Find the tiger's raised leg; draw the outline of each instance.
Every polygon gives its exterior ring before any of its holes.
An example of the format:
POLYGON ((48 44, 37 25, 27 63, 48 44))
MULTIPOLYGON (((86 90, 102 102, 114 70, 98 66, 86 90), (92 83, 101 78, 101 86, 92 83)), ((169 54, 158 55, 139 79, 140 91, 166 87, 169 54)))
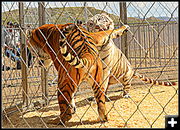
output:
POLYGON ((95 39, 97 43, 96 46, 101 46, 105 44, 111 40, 115 38, 120 37, 126 30, 127 32, 130 27, 127 25, 125 25, 117 29, 111 30, 102 31, 93 33, 90 33, 93 38, 94 36, 94 40, 95 39))

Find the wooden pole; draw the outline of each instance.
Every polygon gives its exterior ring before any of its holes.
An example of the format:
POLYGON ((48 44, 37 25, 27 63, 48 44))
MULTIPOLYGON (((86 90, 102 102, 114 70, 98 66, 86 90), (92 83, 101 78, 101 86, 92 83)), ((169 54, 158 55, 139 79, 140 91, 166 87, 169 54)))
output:
MULTIPOLYGON (((122 26, 123 24, 127 24, 127 13, 126 2, 120 2, 120 18, 122 22, 120 25, 122 26)), ((122 51, 126 56, 128 59, 128 50, 127 37, 127 33, 126 33, 122 35, 121 38, 121 49, 122 51)))
POLYGON ((22 79, 22 86, 23 92, 22 90, 23 100, 23 104, 27 106, 28 108, 28 102, 29 104, 28 97, 28 92, 27 77, 27 69, 26 64, 27 66, 26 49, 26 42, 24 32, 25 32, 24 17, 24 6, 23 2, 19 2, 19 22, 21 30, 20 31, 20 39, 21 47, 20 45, 21 52, 21 56, 22 58, 21 63, 22 79))
MULTIPOLYGON (((49 101, 48 100, 48 80, 47 78, 48 72, 42 65, 41 70, 41 79, 42 93, 42 98, 45 102, 44 106, 45 105, 48 105, 49 101)), ((38 2, 38 6, 39 20, 39 26, 41 26, 45 24, 46 23, 45 19, 46 21, 45 16, 45 3, 43 2, 38 2)))

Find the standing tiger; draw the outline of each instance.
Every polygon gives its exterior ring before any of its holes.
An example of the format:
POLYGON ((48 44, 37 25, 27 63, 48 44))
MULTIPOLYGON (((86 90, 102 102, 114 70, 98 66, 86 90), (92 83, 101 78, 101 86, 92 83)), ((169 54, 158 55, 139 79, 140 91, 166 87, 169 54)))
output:
POLYGON ((103 74, 102 69, 102 63, 99 57, 98 51, 95 44, 102 45, 110 39, 116 38, 121 35, 126 28, 126 25, 120 28, 115 30, 109 30, 100 32, 90 33, 82 27, 72 23, 67 24, 62 24, 58 25, 50 24, 46 24, 37 28, 33 30, 29 33, 28 45, 32 51, 40 58, 47 67, 51 61, 54 63, 55 67, 58 72, 58 93, 57 93, 60 110, 60 121, 58 118, 58 123, 64 123, 68 121, 72 118, 72 115, 75 111, 74 94, 77 90, 77 86, 84 80, 87 80, 92 86, 96 100, 98 108, 99 117, 101 121, 107 121, 107 117, 105 105, 105 97, 104 88, 102 84, 102 80, 103 74))
MULTIPOLYGON (((109 86, 113 84, 122 83, 123 87, 124 85, 123 92, 123 96, 126 98, 130 97, 128 93, 131 86, 131 82, 132 78, 139 78, 147 83, 149 83, 158 85, 171 86, 176 84, 173 81, 172 83, 164 82, 157 81, 149 78, 144 77, 144 76, 137 73, 133 70, 130 63, 126 57, 122 52, 115 44, 111 38, 108 43, 106 43, 102 46, 97 45, 100 53, 100 56, 103 61, 103 70, 104 74, 103 75, 103 80, 106 94, 109 86)), ((104 31, 108 30, 112 30, 114 29, 114 25, 113 21, 107 14, 103 13, 101 14, 97 14, 88 20, 86 24, 87 25, 87 29, 91 32, 96 32, 104 30, 104 31)), ((128 27, 129 29, 128 25, 124 25, 128 27)))

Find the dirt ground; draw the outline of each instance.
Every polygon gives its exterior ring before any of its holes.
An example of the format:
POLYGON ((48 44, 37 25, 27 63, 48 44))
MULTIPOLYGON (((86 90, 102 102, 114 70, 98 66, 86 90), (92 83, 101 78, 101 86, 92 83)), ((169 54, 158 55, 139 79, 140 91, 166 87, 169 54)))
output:
POLYGON ((95 101, 88 101, 87 98, 93 95, 92 93, 88 94, 83 94, 75 96, 76 108, 77 106, 76 112, 73 116, 71 120, 64 125, 59 125, 51 123, 50 122, 57 118, 59 114, 59 108, 56 100, 51 101, 49 105, 40 109, 36 109, 35 107, 30 111, 23 114, 18 112, 12 114, 7 118, 3 120, 2 125, 3 128, 36 128, 62 128, 66 127, 71 128, 127 128, 165 128, 165 115, 178 115, 178 85, 173 87, 155 86, 151 87, 151 85, 138 84, 140 85, 133 85, 130 91, 131 98, 126 99, 121 97, 122 92, 120 88, 115 87, 109 90, 107 95, 110 101, 106 101, 106 106, 108 114, 108 122, 102 123, 98 121, 97 107, 95 101))

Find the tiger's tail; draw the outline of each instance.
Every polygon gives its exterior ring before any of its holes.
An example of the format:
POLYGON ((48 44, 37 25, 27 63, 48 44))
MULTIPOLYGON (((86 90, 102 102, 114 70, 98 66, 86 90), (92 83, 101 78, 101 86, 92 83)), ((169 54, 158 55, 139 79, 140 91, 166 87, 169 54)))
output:
POLYGON ((177 85, 176 82, 171 82, 159 81, 154 79, 148 78, 143 75, 138 74, 134 74, 133 77, 134 78, 138 78, 146 83, 157 85, 168 86, 173 86, 177 85))

